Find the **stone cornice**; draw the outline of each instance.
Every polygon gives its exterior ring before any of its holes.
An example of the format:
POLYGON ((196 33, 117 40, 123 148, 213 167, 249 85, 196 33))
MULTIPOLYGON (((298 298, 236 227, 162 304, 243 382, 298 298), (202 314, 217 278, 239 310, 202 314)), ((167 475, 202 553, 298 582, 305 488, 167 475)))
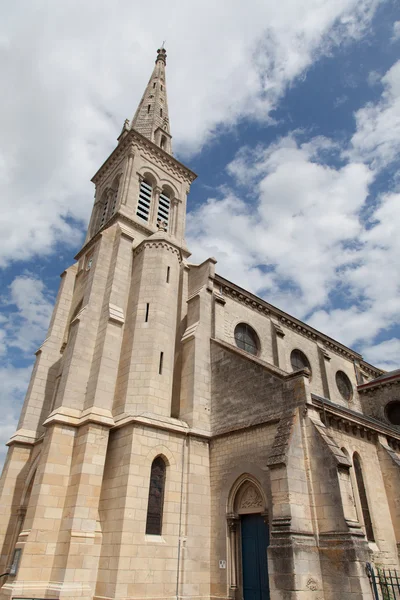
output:
POLYGON ((398 374, 393 376, 389 376, 385 379, 380 379, 376 381, 367 382, 358 386, 358 393, 368 394, 369 392, 373 392, 379 389, 385 388, 389 388, 393 386, 400 386, 400 374, 398 374))
POLYGON ((211 436, 209 432, 196 428, 190 428, 185 421, 171 417, 163 417, 150 414, 134 415, 129 415, 124 413, 115 417, 115 424, 112 430, 118 429, 130 425, 140 425, 166 431, 173 433, 177 433, 204 439, 208 440, 211 436))
POLYGON ((34 445, 37 441, 37 436, 35 432, 30 430, 22 429, 18 429, 12 436, 6 445, 11 447, 13 444, 26 445, 34 445))
POLYGON ((225 296, 231 297, 236 301, 260 313, 269 314, 277 318, 280 324, 292 329, 304 336, 314 340, 319 341, 328 349, 353 361, 355 360, 359 362, 361 368, 376 377, 384 373, 383 371, 372 366, 365 362, 360 354, 343 345, 301 321, 291 316, 260 298, 229 281, 217 274, 215 277, 215 283, 220 286, 220 293, 225 296))
POLYGON ((333 403, 328 400, 311 393, 312 405, 318 408, 322 421, 328 421, 327 425, 337 424, 337 428, 346 432, 351 432, 355 435, 360 434, 361 438, 367 436, 368 440, 381 433, 391 439, 396 440, 400 443, 400 432, 394 428, 371 417, 366 416, 352 410, 333 403))
POLYGON ((133 129, 131 129, 124 137, 93 177, 91 181, 97 185, 107 176, 110 170, 126 153, 135 149, 135 144, 151 154, 153 159, 160 164, 167 170, 175 172, 175 174, 186 181, 190 185, 198 176, 187 167, 148 139, 133 129))

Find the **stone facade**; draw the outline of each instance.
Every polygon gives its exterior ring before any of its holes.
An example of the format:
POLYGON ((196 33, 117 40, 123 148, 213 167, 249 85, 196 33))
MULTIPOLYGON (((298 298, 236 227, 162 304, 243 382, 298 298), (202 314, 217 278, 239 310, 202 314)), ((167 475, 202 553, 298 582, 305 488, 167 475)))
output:
POLYGON ((184 237, 187 193, 196 175, 171 155, 165 80, 165 50, 160 49, 152 75, 132 124, 125 122, 118 145, 93 178, 97 192, 87 238, 74 263, 62 274, 60 289, 46 340, 40 347, 17 430, 11 441, 0 485, 0 569, 3 574, 0 598, 82 598, 86 600, 252 598, 279 600, 358 600, 372 598, 365 562, 397 569, 400 534, 400 418, 397 414, 400 373, 383 374, 355 352, 216 274, 214 257, 199 265, 190 264, 184 237), (167 138, 160 139, 160 126, 167 138))

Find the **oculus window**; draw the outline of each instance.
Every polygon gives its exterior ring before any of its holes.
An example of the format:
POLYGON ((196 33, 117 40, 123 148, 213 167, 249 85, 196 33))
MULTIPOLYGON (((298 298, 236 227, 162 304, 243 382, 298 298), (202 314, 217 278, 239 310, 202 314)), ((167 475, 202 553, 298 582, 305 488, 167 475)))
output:
POLYGON ((342 371, 338 371, 336 374, 336 384, 339 391, 341 395, 346 401, 351 401, 353 394, 353 390, 352 385, 348 376, 342 371))
POLYGON ((244 323, 241 323, 236 326, 234 333, 235 342, 237 347, 253 355, 257 355, 259 351, 259 340, 257 335, 255 331, 248 325, 244 323))
POLYGON ((391 402, 386 405, 385 412, 386 416, 390 423, 391 423, 398 426, 400 425, 400 401, 396 400, 391 402))

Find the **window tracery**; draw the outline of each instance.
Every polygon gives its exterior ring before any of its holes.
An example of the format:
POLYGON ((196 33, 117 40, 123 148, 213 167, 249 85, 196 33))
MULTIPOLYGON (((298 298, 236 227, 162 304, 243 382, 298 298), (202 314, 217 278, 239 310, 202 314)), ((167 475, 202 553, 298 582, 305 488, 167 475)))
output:
POLYGON ((250 326, 245 323, 239 323, 235 329, 234 336, 236 345, 241 349, 253 355, 257 355, 259 350, 259 341, 258 337, 256 333, 250 326))

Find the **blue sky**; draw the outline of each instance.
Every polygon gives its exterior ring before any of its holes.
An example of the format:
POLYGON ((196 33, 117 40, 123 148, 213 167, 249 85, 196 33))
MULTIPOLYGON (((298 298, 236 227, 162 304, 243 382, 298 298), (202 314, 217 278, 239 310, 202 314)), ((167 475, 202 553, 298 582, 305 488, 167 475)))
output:
POLYGON ((147 2, 148 13, 138 1, 118 0, 111 15, 105 2, 62 0, 51 5, 41 0, 30 7, 18 0, 3 10, 0 28, 0 64, 3 82, 0 104, 0 201, 2 205, 0 256, 1 295, 0 338, 1 407, 0 444, 13 434, 29 378, 34 353, 44 338, 61 274, 81 245, 93 201, 91 177, 113 148, 125 117, 132 117, 150 74, 158 45, 165 38, 168 53, 167 76, 171 126, 175 155, 200 175, 189 196, 187 238, 193 262, 215 255, 219 273, 364 354, 366 359, 388 370, 400 365, 399 223, 400 219, 400 5, 394 0, 283 0, 279 3, 233 0, 226 6, 207 0, 198 4, 177 0, 168 6, 158 0, 147 2))

